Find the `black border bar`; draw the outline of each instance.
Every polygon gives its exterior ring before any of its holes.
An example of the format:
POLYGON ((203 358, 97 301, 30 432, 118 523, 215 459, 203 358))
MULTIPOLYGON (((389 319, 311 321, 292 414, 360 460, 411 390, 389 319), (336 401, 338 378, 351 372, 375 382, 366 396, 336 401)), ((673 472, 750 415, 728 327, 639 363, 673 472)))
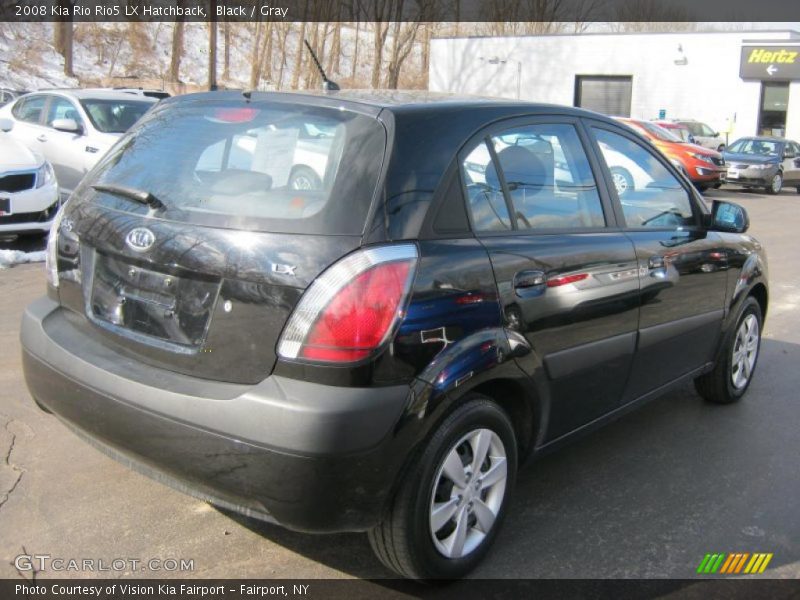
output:
POLYGON ((697 22, 709 23, 730 22, 800 22, 800 3, 793 0, 634 0, 1 0, 0 5, 0 21, 15 22, 99 22, 108 21, 152 22, 176 20, 250 22, 254 21, 321 22, 364 22, 411 21, 434 22, 565 22, 570 23, 616 22, 666 23, 697 22))

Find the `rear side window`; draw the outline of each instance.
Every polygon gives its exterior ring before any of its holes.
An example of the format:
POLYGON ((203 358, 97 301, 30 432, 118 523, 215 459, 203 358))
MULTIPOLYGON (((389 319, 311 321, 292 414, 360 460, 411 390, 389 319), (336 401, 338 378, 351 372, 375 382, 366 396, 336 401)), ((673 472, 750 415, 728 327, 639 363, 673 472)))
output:
MULTIPOLYGON (((89 182, 121 185, 151 193, 166 206, 154 216, 174 220, 224 227, 286 233, 362 234, 376 187, 386 147, 385 129, 376 119, 344 110, 287 103, 210 100, 186 105, 168 106, 155 110, 111 151, 89 182)), ((122 211, 146 213, 148 208, 104 192, 95 196, 97 201, 122 211)))
POLYGON ((514 228, 522 230, 573 229, 602 227, 606 224, 596 183, 577 131, 571 124, 543 124, 523 126, 507 130, 488 139, 496 157, 497 165, 491 158, 491 153, 484 142, 477 146, 464 161, 463 167, 468 203, 475 231, 500 231, 514 228), (513 226, 508 209, 509 205, 513 213, 513 226), (501 175, 506 189, 501 185, 501 175))
POLYGON ((614 185, 621 204, 627 227, 648 227, 669 228, 693 225, 695 221, 691 201, 688 193, 681 184, 656 157, 650 150, 626 137, 603 129, 594 129, 603 158, 611 174, 614 185))
POLYGON ((499 165, 505 179, 519 229, 530 229, 603 227, 605 222, 600 198, 592 171, 575 128, 568 124, 544 124, 523 127, 506 132, 492 138, 499 165))
POLYGON ((485 142, 481 142, 465 159, 462 166, 466 188, 467 202, 472 219, 474 230, 479 231, 503 231, 512 229, 511 221, 497 171, 489 150, 485 142))
POLYGON ((12 111, 14 117, 21 121, 32 123, 40 123, 46 100, 46 96, 33 96, 25 98, 17 102, 12 111))

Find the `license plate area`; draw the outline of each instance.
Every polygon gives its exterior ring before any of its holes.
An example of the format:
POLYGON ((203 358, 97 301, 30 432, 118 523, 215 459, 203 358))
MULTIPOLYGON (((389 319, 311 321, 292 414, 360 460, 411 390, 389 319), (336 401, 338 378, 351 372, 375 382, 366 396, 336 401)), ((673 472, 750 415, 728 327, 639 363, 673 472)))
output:
POLYGON ((738 169, 730 168, 729 168, 727 172, 727 178, 730 179, 735 179, 739 177, 739 173, 738 169))
POLYGON ((185 349, 196 349, 204 342, 220 285, 219 280, 186 273, 169 273, 155 270, 151 266, 96 251, 88 308, 95 321, 111 327, 120 334, 129 333, 141 341, 151 340, 176 344, 185 349))
POLYGON ((7 197, 0 197, 0 216, 8 216, 12 214, 11 199, 7 197))

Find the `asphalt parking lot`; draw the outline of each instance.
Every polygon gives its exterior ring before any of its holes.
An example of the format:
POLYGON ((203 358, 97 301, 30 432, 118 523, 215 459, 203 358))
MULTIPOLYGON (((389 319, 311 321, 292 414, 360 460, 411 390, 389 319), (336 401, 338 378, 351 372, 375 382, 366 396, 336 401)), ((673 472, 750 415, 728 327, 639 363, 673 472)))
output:
MULTIPOLYGON (((729 407, 706 405, 689 385, 534 463, 522 472, 506 524, 492 553, 473 576, 487 578, 691 578, 706 552, 774 552, 766 577, 800 578, 800 433, 800 262, 797 257, 800 234, 800 195, 792 188, 775 197, 727 188, 706 195, 742 203, 750 213, 752 234, 766 244, 770 259, 771 301, 757 374, 745 401, 729 407)), ((123 570, 111 576, 298 578, 378 578, 391 576, 372 555, 365 534, 306 536, 248 519, 227 515, 126 469, 79 440, 52 417, 34 408, 21 374, 18 328, 23 306, 44 292, 44 271, 42 263, 21 265, 0 272, 0 441, 0 541, 0 577, 31 577, 31 571, 18 572, 13 559, 20 554, 42 554, 70 559, 193 559, 192 572, 123 570)), ((38 577, 106 576, 110 573, 44 571, 38 577)))

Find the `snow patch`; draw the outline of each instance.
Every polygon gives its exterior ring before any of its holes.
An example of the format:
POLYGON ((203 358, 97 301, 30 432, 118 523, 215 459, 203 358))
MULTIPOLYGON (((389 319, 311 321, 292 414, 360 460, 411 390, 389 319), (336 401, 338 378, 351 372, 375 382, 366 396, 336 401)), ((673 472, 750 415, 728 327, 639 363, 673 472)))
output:
POLYGON ((18 264, 40 262, 44 262, 46 255, 46 251, 41 251, 25 252, 17 250, 0 249, 0 269, 5 269, 18 264))

